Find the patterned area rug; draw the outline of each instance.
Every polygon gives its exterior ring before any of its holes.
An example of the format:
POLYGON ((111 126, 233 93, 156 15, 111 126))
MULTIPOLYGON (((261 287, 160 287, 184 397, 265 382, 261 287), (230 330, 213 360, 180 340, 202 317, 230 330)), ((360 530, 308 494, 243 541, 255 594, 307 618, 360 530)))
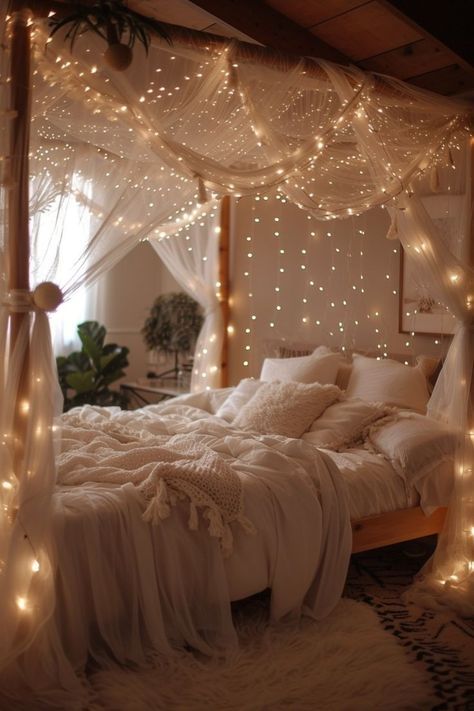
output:
POLYGON ((451 613, 426 610, 403 601, 401 596, 409 586, 414 576, 430 556, 434 545, 433 537, 355 555, 352 558, 344 596, 369 604, 377 613, 385 630, 389 631, 400 641, 412 663, 429 675, 436 702, 430 708, 434 711, 474 711, 474 619, 462 619, 451 613))

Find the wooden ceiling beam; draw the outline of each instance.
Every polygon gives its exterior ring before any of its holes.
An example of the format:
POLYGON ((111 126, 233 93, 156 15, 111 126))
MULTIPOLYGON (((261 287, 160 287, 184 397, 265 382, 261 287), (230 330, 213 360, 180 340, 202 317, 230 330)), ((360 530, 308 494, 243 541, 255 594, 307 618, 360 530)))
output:
POLYGON ((311 56, 343 64, 350 64, 351 60, 341 52, 317 37, 260 0, 192 0, 193 4, 201 8, 249 37, 266 46, 282 52, 303 56, 311 56))
POLYGON ((439 2, 421 3, 410 0, 378 0, 383 4, 408 23, 417 28, 426 37, 437 40, 450 49, 456 55, 457 63, 466 70, 474 72, 474 45, 472 41, 472 22, 467 20, 472 14, 472 0, 449 0, 449 4, 439 2))
POLYGON ((410 77, 410 84, 448 96, 470 92, 474 89, 474 70, 468 71, 458 64, 453 65, 441 68, 437 70, 410 77))
POLYGON ((456 56, 451 50, 441 43, 425 37, 419 40, 367 58, 358 62, 363 69, 388 75, 404 80, 408 80, 412 77, 427 72, 431 72, 456 63, 456 56))

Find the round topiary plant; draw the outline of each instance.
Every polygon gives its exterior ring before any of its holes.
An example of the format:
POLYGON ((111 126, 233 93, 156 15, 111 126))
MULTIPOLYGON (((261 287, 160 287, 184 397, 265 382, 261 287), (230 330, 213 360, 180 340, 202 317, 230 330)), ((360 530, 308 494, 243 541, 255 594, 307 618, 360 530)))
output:
POLYGON ((185 293, 177 292, 160 295, 154 302, 150 310, 150 314, 145 322, 142 332, 148 350, 154 350, 167 354, 174 354, 176 359, 179 354, 188 354, 192 352, 203 322, 202 310, 198 303, 185 293))

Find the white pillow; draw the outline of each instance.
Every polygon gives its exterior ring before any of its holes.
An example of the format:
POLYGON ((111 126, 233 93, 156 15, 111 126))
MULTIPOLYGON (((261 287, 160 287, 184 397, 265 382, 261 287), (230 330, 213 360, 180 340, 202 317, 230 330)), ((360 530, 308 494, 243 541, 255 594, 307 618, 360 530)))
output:
POLYGON ((425 413, 429 397, 426 379, 420 370, 389 359, 379 360, 357 354, 353 354, 353 366, 346 393, 348 398, 360 398, 366 401, 379 402, 425 413))
POLYGON ((307 384, 292 382, 267 382, 262 385, 255 394, 243 408, 233 422, 234 426, 252 430, 262 434, 276 434, 296 438, 301 436, 318 416, 341 395, 341 391, 335 385, 307 384))
POLYGON ((349 382, 352 371, 352 363, 349 362, 342 358, 341 359, 336 379, 336 385, 342 390, 346 390, 349 382))
POLYGON ((414 413, 400 413, 396 418, 385 423, 376 424, 369 429, 369 443, 389 460, 396 472, 404 478, 408 484, 413 485, 427 475, 435 472, 444 462, 451 461, 453 466, 457 439, 456 433, 445 425, 426 416, 418 415, 414 413))
POLYGON ((249 379, 242 379, 239 384, 234 389, 220 407, 216 411, 215 415, 229 422, 233 422, 234 418, 237 416, 241 409, 252 397, 255 394, 262 384, 261 380, 249 379))
POLYGON ((287 382, 292 381, 303 383, 309 383, 334 384, 335 382, 341 360, 340 355, 331 353, 320 356, 317 352, 307 356, 288 358, 265 358, 260 375, 261 380, 266 382, 279 381, 287 382))
POLYGON ((360 399, 345 399, 329 406, 318 419, 314 421, 309 431, 303 434, 302 438, 318 447, 336 450, 353 445, 362 438, 365 429, 372 423, 388 414, 391 410, 384 404, 364 401, 360 399))

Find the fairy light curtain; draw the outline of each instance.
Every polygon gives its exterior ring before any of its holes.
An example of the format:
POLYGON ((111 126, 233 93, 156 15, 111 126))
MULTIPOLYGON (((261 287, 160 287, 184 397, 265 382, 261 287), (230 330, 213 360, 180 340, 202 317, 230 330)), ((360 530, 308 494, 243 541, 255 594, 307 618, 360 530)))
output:
MULTIPOLYGON (((392 200, 400 215, 399 233, 404 244, 411 243, 425 269, 439 281, 441 295, 462 321, 447 361, 459 395, 450 411, 450 421, 462 431, 456 493, 451 510, 452 521, 429 580, 451 580, 438 586, 441 598, 454 588, 467 607, 473 578, 472 441, 466 428, 472 360, 472 273, 467 264, 443 253, 442 241, 412 192, 418 174, 448 160, 450 144, 469 131, 466 107, 425 93, 394 80, 371 78, 354 68, 344 69, 316 61, 254 63, 239 44, 230 42, 225 49, 154 41, 147 58, 138 46, 132 66, 122 75, 103 67, 101 41, 90 33, 78 38, 73 55, 59 37, 49 45, 44 25, 38 22, 33 30, 34 80, 31 132, 31 230, 32 254, 42 217, 54 204, 55 221, 50 250, 30 266, 33 279, 55 279, 59 257, 68 251, 67 214, 78 205, 87 217, 89 236, 87 247, 69 263, 69 274, 60 285, 65 297, 92 281, 125 254, 138 239, 162 240, 156 247, 184 284, 192 267, 187 255, 167 237, 199 218, 208 199, 225 194, 244 195, 276 188, 289 199, 323 221, 359 213, 392 200)), ((0 656, 2 667, 19 657, 46 624, 54 605, 54 553, 50 536, 51 498, 54 485, 54 373, 46 315, 32 305, 30 295, 7 294, 2 309, 2 376, 7 374, 0 405, 3 442, 1 468, 1 627, 0 656), (31 313, 30 392, 24 415, 29 414, 24 458, 19 465, 14 458, 12 405, 28 340, 25 328, 10 359, 6 357, 9 313, 19 308, 31 313)), ((202 257, 196 280, 203 289, 205 278, 215 279, 215 270, 202 268, 207 251, 198 237, 202 257)), ((7 157, 8 113, 1 120, 2 157, 7 157)), ((449 389, 438 386, 435 412, 446 412, 444 396, 449 389)), ((1 109, 9 111, 8 82, 0 85, 1 109)), ((217 315, 211 283, 204 308, 217 315)), ((8 76, 8 54, 2 42, 2 76, 8 76)), ((8 169, 3 176, 1 199, 4 208, 8 186, 8 169)), ((218 361, 205 365, 212 376, 218 361)), ((54 668, 45 651, 44 665, 54 668)))

